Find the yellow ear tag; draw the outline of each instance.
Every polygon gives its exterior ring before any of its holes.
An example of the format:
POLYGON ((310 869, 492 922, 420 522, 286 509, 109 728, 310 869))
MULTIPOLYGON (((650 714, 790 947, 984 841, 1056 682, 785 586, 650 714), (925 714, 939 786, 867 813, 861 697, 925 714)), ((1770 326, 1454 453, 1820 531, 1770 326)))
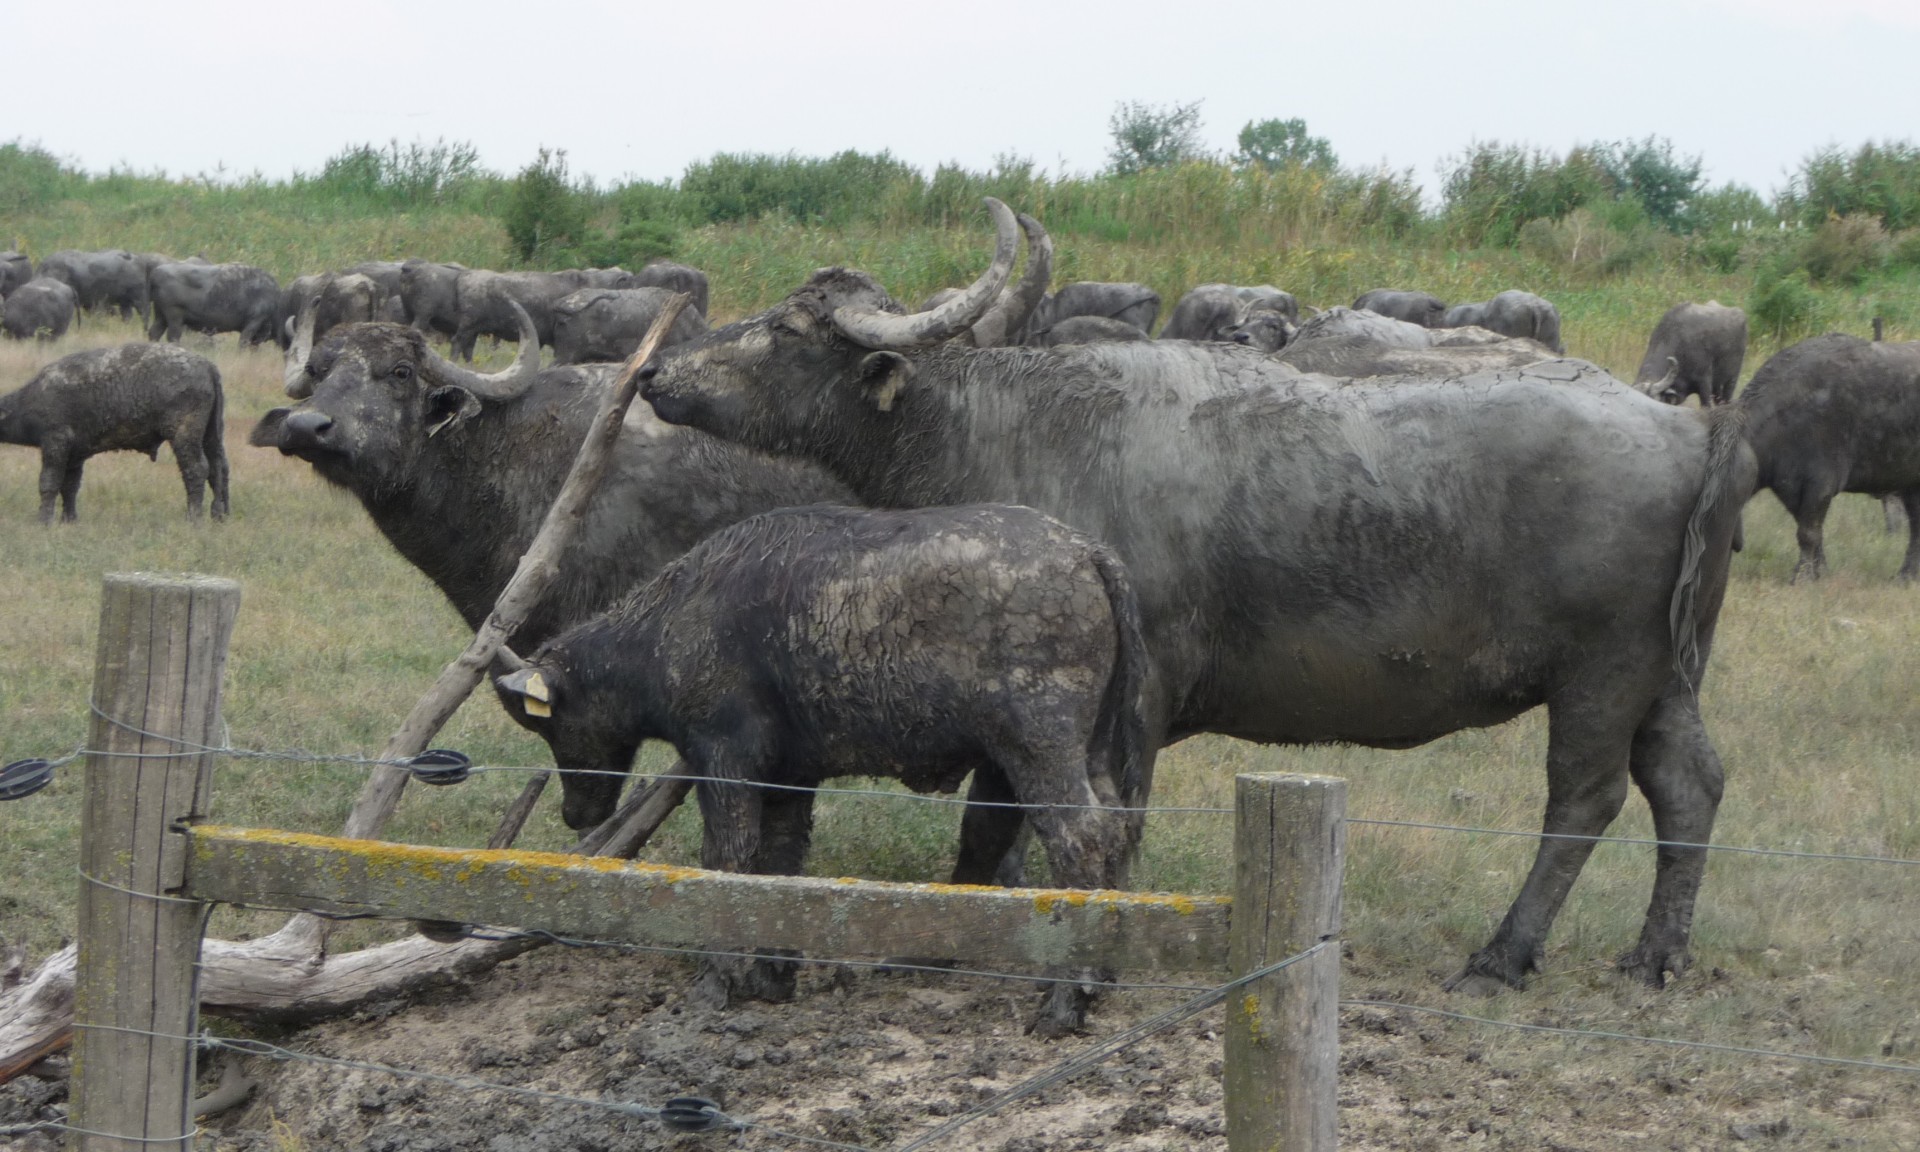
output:
POLYGON ((526 678, 524 683, 523 706, 528 715, 538 717, 551 717, 552 711, 549 702, 551 698, 549 689, 540 673, 536 672, 526 678))

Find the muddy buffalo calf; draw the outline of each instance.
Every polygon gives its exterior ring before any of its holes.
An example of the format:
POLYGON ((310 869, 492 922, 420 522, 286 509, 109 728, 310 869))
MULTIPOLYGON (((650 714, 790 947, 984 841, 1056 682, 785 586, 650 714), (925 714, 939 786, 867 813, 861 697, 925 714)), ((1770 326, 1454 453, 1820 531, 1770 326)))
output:
MULTIPOLYGON (((1140 807, 1150 775, 1141 692, 1148 668, 1137 603, 1124 567, 1107 547, 1031 509, 999 504, 904 511, 819 506, 767 512, 714 534, 611 609, 549 641, 520 669, 495 680, 511 715, 547 740, 562 774, 565 821, 578 830, 607 818, 641 741, 653 737, 672 743, 696 773, 704 825, 702 864, 710 869, 797 874, 808 848, 814 793, 751 785, 809 789, 831 776, 895 777, 917 792, 952 791, 972 772, 972 798, 1025 804, 1059 886, 1087 888, 1121 887, 1138 833, 1140 807)), ((1018 828, 968 809, 954 881, 990 883, 1018 828)), ((1050 1033, 1079 1026, 1085 996, 1063 987, 1039 1023, 1050 1033)), ((719 1004, 748 978, 710 968, 700 977, 703 999, 719 1004)))
POLYGON ((86 458, 104 451, 140 450, 156 460, 161 443, 170 443, 185 486, 189 518, 200 517, 208 483, 213 487, 212 516, 224 520, 229 508, 229 468, 224 446, 223 392, 218 369, 202 356, 171 346, 130 344, 73 353, 45 367, 18 390, 0 397, 0 442, 39 447, 42 459, 39 520, 51 523, 57 496, 63 503, 63 521, 77 519, 77 495, 86 458))

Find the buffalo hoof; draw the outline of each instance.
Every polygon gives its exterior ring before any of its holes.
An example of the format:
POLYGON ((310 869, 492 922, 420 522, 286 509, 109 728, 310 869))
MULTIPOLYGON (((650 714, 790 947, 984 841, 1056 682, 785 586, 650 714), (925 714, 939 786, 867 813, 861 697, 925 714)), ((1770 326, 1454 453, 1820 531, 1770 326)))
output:
POLYGON ((1442 983, 1443 990, 1481 997, 1496 995, 1508 989, 1523 990, 1527 987, 1527 975, 1540 970, 1542 957, 1536 950, 1520 953, 1496 943, 1488 946, 1472 956, 1460 972, 1442 983))
POLYGON ((726 1009, 735 999, 750 999, 779 1003, 791 1001, 795 997, 798 965, 795 961, 770 954, 750 960, 739 958, 705 958, 700 962, 688 999, 694 1007, 716 1011, 726 1009))
POLYGON ((1063 982, 1051 986, 1027 1026, 1026 1033, 1048 1039, 1055 1039, 1085 1033, 1089 1008, 1093 997, 1092 992, 1080 984, 1063 982))
POLYGON ((1683 974, 1690 965, 1690 957, 1684 949, 1669 949, 1642 944, 1622 955, 1617 962, 1617 968, 1623 974, 1650 988, 1658 990, 1666 987, 1670 978, 1676 978, 1683 974))
POLYGON ((734 991, 741 997, 775 1003, 791 1002, 795 997, 799 964, 792 960, 763 956, 747 964, 735 980, 734 991))
MULTIPOLYGON (((1442 987, 1444 991, 1480 998, 1490 998, 1506 991, 1510 986, 1500 978, 1464 970, 1443 982, 1442 987)), ((1524 982, 1510 987, 1524 988, 1524 982)))

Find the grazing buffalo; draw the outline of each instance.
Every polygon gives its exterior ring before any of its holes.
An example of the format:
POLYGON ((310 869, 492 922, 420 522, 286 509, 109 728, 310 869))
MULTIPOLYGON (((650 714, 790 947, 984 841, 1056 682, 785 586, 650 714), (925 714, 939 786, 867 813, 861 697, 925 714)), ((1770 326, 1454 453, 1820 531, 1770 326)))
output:
POLYGON ((1335 307, 1310 318, 1293 335, 1276 359, 1303 371, 1349 378, 1377 377, 1413 374, 1445 379, 1480 371, 1523 367, 1554 357, 1553 351, 1532 340, 1507 338, 1481 328, 1431 329, 1367 311, 1356 311, 1335 307))
MULTIPOLYGON (((571 293, 554 304, 554 363, 558 365, 602 361, 623 361, 638 348, 651 324, 675 292, 663 287, 618 289, 588 288, 571 293)), ((703 314, 691 306, 681 312, 661 345, 665 347, 692 339, 708 330, 703 314)))
POLYGON ((1362 294, 1352 305, 1353 309, 1367 311, 1427 328, 1442 327, 1448 307, 1438 298, 1426 292, 1376 289, 1362 294))
POLYGON ((10 296, 14 291, 34 278, 33 264, 29 256, 17 251, 0 252, 0 300, 10 296))
POLYGON ((150 304, 147 269, 133 253, 115 249, 91 252, 64 250, 50 254, 40 262, 35 275, 63 281, 75 290, 80 307, 89 311, 114 309, 127 321, 137 315, 144 322, 148 316, 150 304))
MULTIPOLYGON (((1063 807, 1035 810, 1033 821, 1059 887, 1123 888, 1140 818, 1101 808, 1141 808, 1152 752, 1145 744, 1140 695, 1147 670, 1137 603, 1123 567, 1107 547, 1029 508, 988 505, 910 511, 812 507, 771 512, 718 531, 603 614, 563 632, 497 683, 510 714, 547 740, 562 776, 567 824, 590 829, 612 813, 620 782, 644 739, 669 741, 699 777, 804 790, 845 774, 897 778, 917 792, 953 792, 970 772, 994 776, 1014 803, 1063 807)), ((814 794, 706 782, 697 787, 704 819, 703 868, 797 875, 809 844, 814 794)), ((966 844, 955 875, 989 883, 1009 842, 966 844)), ((1085 998, 1060 996, 1049 1033, 1080 1025, 1085 998)), ((709 1003, 725 1006, 730 974, 712 969, 701 980, 709 1003)))
POLYGON ((438 263, 414 259, 402 263, 399 292, 409 324, 422 332, 451 337, 458 331, 459 319, 457 280, 459 275, 468 270, 460 264, 438 263))
POLYGON ((1743 310, 1711 301, 1706 304, 1682 303, 1669 310, 1656 325, 1635 379, 1635 384, 1666 403, 1682 404, 1689 395, 1698 395, 1702 407, 1729 403, 1743 365, 1747 339, 1747 319, 1743 310))
POLYGON ((471 362, 477 337, 484 335, 515 341, 521 337, 515 309, 523 310, 532 319, 539 344, 551 346, 553 339, 553 307, 562 297, 586 287, 619 287, 623 284, 605 282, 629 275, 623 272, 596 274, 598 270, 499 273, 485 270, 461 271, 456 280, 459 321, 451 342, 452 353, 471 362))
MULTIPOLYGON (((537 341, 526 331, 516 363, 498 374, 480 374, 435 354, 417 329, 380 323, 345 325, 312 347, 305 323, 289 356, 288 391, 299 404, 270 411, 251 432, 250 441, 307 460, 321 478, 356 495, 388 541, 437 585, 471 628, 480 626, 512 575, 559 489, 617 370, 608 365, 539 369, 537 341)), ((607 476, 559 565, 559 579, 508 642, 521 652, 605 606, 717 528, 790 503, 851 502, 845 489, 815 466, 767 456, 656 420, 642 403, 631 409, 607 476)))
POLYGON ((1534 340, 1558 354, 1564 354, 1565 349, 1560 336, 1560 318, 1556 306, 1539 296, 1519 290, 1506 290, 1484 302, 1459 305, 1446 310, 1440 323, 1429 327, 1480 327, 1507 337, 1534 340))
POLYGON ((237 332, 242 344, 256 344, 277 339, 276 326, 283 296, 272 274, 251 265, 174 263, 153 269, 153 317, 148 329, 149 340, 159 340, 164 332, 167 341, 177 343, 184 330, 190 329, 211 335, 223 332, 237 332))
POLYGON ((1836 333, 1806 339, 1774 355, 1757 371, 1733 407, 1744 414, 1749 439, 1759 460, 1758 487, 1772 491, 1796 521, 1800 555, 1792 576, 1818 578, 1825 572, 1824 523, 1832 499, 1842 492, 1898 494, 1908 515, 1909 545, 1897 579, 1911 582, 1920 573, 1920 444, 1920 342, 1882 343, 1836 333))
MULTIPOLYGON (((1229 344, 1156 342, 1050 349, 975 349, 943 344, 981 314, 1010 274, 1017 240, 1012 213, 990 200, 1000 235, 993 266, 965 296, 929 313, 906 314, 864 273, 825 268, 773 308, 675 349, 642 371, 643 392, 663 419, 822 463, 869 506, 907 508, 991 501, 1029 505, 1110 544, 1130 567, 1155 671, 1146 697, 1150 745, 1207 730, 1263 742, 1411 747, 1464 728, 1495 725, 1543 703, 1549 711, 1547 835, 1508 917, 1448 986, 1478 992, 1519 985, 1540 964, 1549 927, 1598 836, 1620 811, 1630 779, 1646 794, 1662 841, 1707 843, 1721 794, 1722 768, 1700 720, 1697 695, 1727 579, 1731 543, 1755 470, 1736 418, 1658 405, 1592 366, 1558 361, 1548 376, 1515 369, 1450 380, 1405 376, 1358 389, 1229 344)), ((1642 937, 1619 968, 1656 987, 1684 967, 1705 847, 1662 847, 1642 937)))
POLYGON ((229 508, 228 463, 224 448, 224 398, 219 371, 209 360, 183 349, 138 343, 73 353, 45 367, 20 389, 0 398, 0 442, 38 447, 41 453, 39 520, 51 524, 58 496, 64 522, 77 520, 77 497, 85 461, 95 454, 120 450, 141 451, 156 459, 161 443, 170 444, 185 486, 189 518, 200 518, 208 484, 213 488, 212 516, 224 520, 229 508))
POLYGON ((654 260, 635 272, 628 274, 628 281, 611 287, 662 288, 674 293, 685 293, 690 296, 692 306, 703 318, 709 315, 710 290, 707 274, 691 266, 666 260, 654 260))
POLYGON ((1121 320, 1151 334, 1161 306, 1160 295, 1145 285, 1133 283, 1093 282, 1069 282, 1057 293, 1044 296, 1031 314, 1022 342, 1037 344, 1053 325, 1071 317, 1092 316, 1121 320))
POLYGON ((16 339, 38 338, 44 340, 56 339, 65 334, 75 317, 77 308, 77 295, 72 287, 62 281, 44 277, 36 277, 13 291, 0 305, 0 329, 9 337, 16 339))

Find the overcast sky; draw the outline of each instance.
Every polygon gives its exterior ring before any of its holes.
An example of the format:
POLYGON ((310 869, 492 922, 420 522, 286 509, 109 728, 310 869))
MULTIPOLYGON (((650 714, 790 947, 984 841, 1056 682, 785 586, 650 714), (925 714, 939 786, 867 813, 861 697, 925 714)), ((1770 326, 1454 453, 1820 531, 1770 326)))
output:
POLYGON ((677 177, 689 162, 723 151, 817 154, 885 149, 924 169, 948 160, 983 169, 1001 152, 1029 156, 1047 170, 1092 171, 1105 163, 1108 119, 1118 101, 1201 102, 1208 146, 1226 152, 1246 121, 1300 116, 1349 163, 1410 168, 1431 188, 1438 163, 1474 140, 1526 141, 1562 152, 1573 142, 1662 135, 1706 161, 1708 178, 1773 190, 1803 155, 1822 144, 1920 138, 1920 0, 1482 0, 1281 5, 1007 2, 682 0, 673 3, 336 0, 313 8, 245 0, 171 0, 134 6, 14 5, 7 19, 9 95, 0 114, 0 138, 35 142, 86 167, 289 176, 356 142, 469 140, 495 170, 517 170, 543 145, 567 149, 573 171, 605 180, 677 177))

